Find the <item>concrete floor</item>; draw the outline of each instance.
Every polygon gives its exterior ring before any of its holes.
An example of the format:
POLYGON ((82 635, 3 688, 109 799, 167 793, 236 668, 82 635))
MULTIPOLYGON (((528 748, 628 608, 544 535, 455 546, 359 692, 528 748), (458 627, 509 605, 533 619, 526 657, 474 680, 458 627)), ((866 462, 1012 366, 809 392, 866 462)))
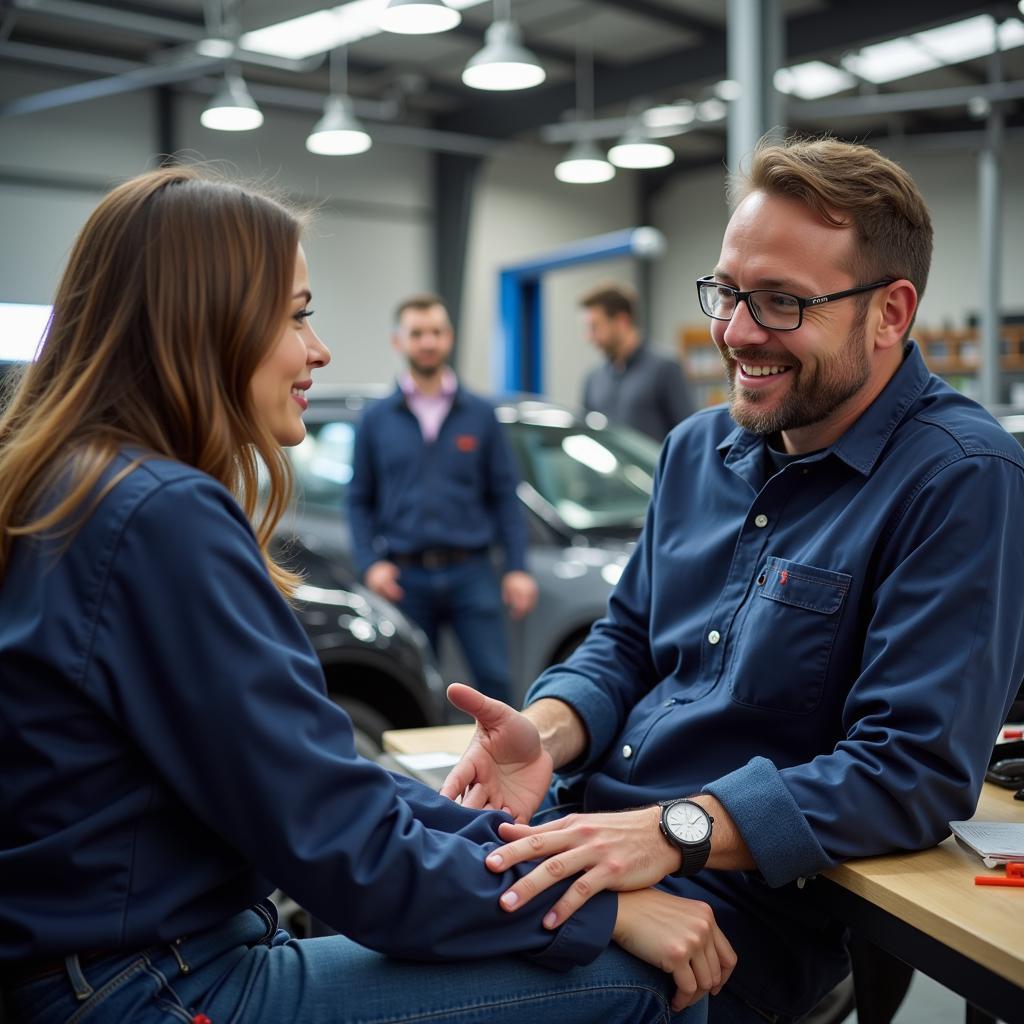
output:
MULTIPOLYGON (((965 1004, 963 999, 925 975, 918 971, 914 975, 910 988, 904 1002, 893 1019, 893 1024, 964 1024, 965 1016, 965 1004)), ((852 1012, 842 1024, 857 1024, 856 1014, 852 1012)))

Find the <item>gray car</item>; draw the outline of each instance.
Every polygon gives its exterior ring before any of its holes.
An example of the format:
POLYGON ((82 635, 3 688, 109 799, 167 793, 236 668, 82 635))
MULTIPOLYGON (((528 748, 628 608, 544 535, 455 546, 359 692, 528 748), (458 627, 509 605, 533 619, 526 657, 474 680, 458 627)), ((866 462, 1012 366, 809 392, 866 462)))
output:
MULTIPOLYGON (((522 480, 518 491, 529 532, 528 568, 539 583, 538 607, 523 621, 509 624, 513 695, 520 701, 531 682, 549 665, 564 659, 586 635, 592 623, 604 613, 607 599, 635 543, 649 502, 659 447, 650 439, 629 429, 610 425, 595 413, 583 418, 551 402, 526 397, 499 401, 495 408, 518 462, 522 480)), ((294 516, 286 525, 306 549, 342 563, 352 573, 351 542, 345 515, 347 485, 350 479, 355 429, 364 406, 384 392, 321 389, 313 394, 305 418, 309 436, 291 452, 299 494, 294 516)), ((442 642, 442 674, 446 680, 469 679, 454 642, 442 642)))

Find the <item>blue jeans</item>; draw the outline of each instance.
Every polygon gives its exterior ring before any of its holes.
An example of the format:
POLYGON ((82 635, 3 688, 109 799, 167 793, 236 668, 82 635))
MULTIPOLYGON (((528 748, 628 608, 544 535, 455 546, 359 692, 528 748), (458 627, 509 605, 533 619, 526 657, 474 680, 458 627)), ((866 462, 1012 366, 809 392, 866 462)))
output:
POLYGON ((452 627, 466 658, 476 687, 491 696, 506 702, 511 700, 505 617, 499 584, 487 554, 445 568, 429 569, 418 566, 402 566, 398 583, 406 594, 398 607, 424 630, 433 648, 437 653, 439 628, 446 624, 452 627))
POLYGON ((706 1000, 674 1017, 669 1010, 670 977, 612 946, 592 964, 561 974, 514 957, 445 964, 424 964, 391 960, 339 936, 296 941, 277 928, 274 907, 261 904, 202 934, 129 954, 118 953, 80 965, 77 957, 68 958, 67 967, 7 991, 16 1024, 193 1024, 204 1016, 213 1024, 494 1024, 556 1021, 560 1024, 654 1024, 706 1024, 706 1000))

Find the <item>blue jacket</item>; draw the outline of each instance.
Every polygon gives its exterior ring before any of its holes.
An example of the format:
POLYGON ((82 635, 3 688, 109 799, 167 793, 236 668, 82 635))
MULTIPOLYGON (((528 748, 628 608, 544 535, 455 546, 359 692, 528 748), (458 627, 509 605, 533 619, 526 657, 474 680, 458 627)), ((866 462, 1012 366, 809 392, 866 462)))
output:
POLYGON ((136 948, 208 928, 280 887, 332 926, 365 946, 424 961, 524 951, 557 968, 590 960, 607 944, 617 908, 614 896, 572 919, 554 935, 540 927, 548 898, 510 916, 496 902, 513 875, 495 876, 482 863, 502 815, 467 810, 356 755, 348 716, 328 699, 318 660, 294 615, 272 585, 248 522, 228 491, 204 474, 175 462, 152 458, 117 483, 63 550, 62 540, 18 541, 0 589, 0 962, 117 947, 136 948))
POLYGON ((793 884, 845 859, 931 846, 948 835, 947 822, 972 815, 995 736, 1024 673, 1024 622, 1020 588, 1024 575, 1024 451, 984 410, 927 372, 916 346, 909 346, 902 366, 875 402, 835 444, 768 477, 763 439, 736 427, 724 406, 696 414, 671 433, 663 451, 644 532, 600 622, 567 663, 546 671, 526 698, 557 697, 571 704, 586 723, 591 741, 582 763, 586 810, 616 808, 703 791, 716 795, 734 818, 760 870, 751 873, 705 871, 676 890, 709 899, 740 957, 732 984, 756 1004, 785 1015, 806 1012, 846 967, 839 932, 814 909, 813 887, 793 884))
POLYGON ((506 570, 522 570, 525 565, 525 527, 516 493, 518 477, 512 454, 491 404, 459 386, 435 442, 425 444, 417 419, 408 407, 400 389, 366 409, 356 435, 352 479, 349 489, 349 512, 356 566, 361 575, 378 559, 438 547, 486 548, 496 543, 503 545, 506 570))

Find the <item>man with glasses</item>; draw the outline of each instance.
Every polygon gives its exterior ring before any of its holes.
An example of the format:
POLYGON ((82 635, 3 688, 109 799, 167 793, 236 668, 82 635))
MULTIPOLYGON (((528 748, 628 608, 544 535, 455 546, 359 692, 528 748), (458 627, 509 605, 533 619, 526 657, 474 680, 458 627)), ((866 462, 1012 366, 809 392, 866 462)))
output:
POLYGON ((459 688, 452 695, 479 720, 478 735, 442 791, 474 804, 509 807, 523 823, 545 798, 552 765, 557 773, 555 801, 574 801, 589 813, 538 826, 502 825, 507 845, 487 860, 492 868, 530 858, 548 858, 502 898, 512 912, 557 877, 583 872, 549 916, 554 927, 595 891, 657 885, 710 903, 740 962, 710 1009, 711 1021, 791 1021, 809 1012, 848 969, 843 930, 817 910, 809 878, 844 859, 931 846, 948 835, 947 821, 972 816, 995 735, 1024 673, 1024 637, 1019 590, 1024 568, 1024 453, 984 410, 929 373, 909 334, 929 272, 933 231, 924 200, 906 172, 871 149, 827 139, 758 146, 748 174, 734 183, 736 205, 714 271, 696 285, 729 381, 729 403, 687 418, 666 440, 643 535, 609 602, 608 613, 566 663, 549 670, 533 685, 522 715, 459 688))

